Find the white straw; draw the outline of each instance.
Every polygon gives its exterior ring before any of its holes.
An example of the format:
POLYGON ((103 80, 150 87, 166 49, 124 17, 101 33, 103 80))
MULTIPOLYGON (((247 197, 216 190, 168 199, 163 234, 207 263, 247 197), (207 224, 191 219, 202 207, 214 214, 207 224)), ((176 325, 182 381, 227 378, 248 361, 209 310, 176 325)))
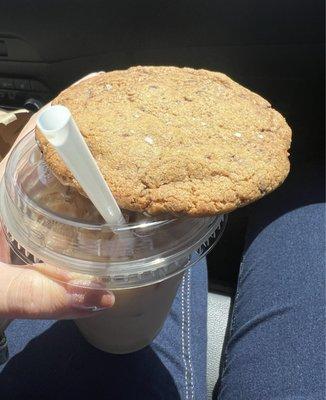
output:
POLYGON ((68 168, 72 173, 99 212, 108 224, 113 225, 120 225, 125 223, 122 213, 114 198, 97 165, 69 110, 65 107, 60 105, 56 105, 45 109, 38 119, 37 124, 38 127, 50 143, 56 150, 68 168))

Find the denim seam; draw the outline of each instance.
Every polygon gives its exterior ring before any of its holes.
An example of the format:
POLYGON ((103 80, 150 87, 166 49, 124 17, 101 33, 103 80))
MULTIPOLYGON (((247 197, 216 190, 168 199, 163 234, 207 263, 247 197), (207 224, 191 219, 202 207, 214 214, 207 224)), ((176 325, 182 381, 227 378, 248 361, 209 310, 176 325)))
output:
POLYGON ((193 367, 192 363, 191 344, 190 338, 191 336, 191 299, 190 301, 191 295, 190 281, 191 277, 191 269, 189 269, 187 273, 187 336, 188 352, 187 350, 188 356, 190 375, 190 398, 194 400, 194 384, 193 367))
MULTIPOLYGON (((232 314, 229 333, 227 341, 230 342, 229 341, 232 335, 234 328, 237 310, 238 306, 239 290, 240 287, 242 282, 243 272, 244 258, 240 264, 239 273, 237 287, 236 293, 234 301, 234 308, 232 314)), ((225 349, 225 359, 222 371, 220 383, 220 387, 221 389, 224 380, 226 368, 227 365, 229 360, 229 352, 228 352, 229 342, 228 344, 225 349)), ((220 398, 220 396, 217 397, 220 398)))
POLYGON ((187 373, 187 367, 185 355, 185 340, 184 336, 185 328, 185 315, 184 302, 185 282, 185 274, 182 279, 181 298, 181 309, 182 315, 181 336, 182 357, 182 358, 184 366, 184 378, 185 396, 186 400, 188 400, 188 396, 187 373))

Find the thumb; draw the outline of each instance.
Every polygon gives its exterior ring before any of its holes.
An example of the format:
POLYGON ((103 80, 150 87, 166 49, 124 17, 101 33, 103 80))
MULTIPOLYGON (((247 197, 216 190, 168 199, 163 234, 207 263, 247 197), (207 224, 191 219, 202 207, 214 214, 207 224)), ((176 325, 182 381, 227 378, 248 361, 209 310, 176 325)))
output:
POLYGON ((55 268, 47 266, 48 276, 38 271, 25 266, 16 266, 5 264, 0 262, 0 316, 9 319, 19 318, 42 319, 62 319, 86 317, 94 314, 94 310, 100 310, 111 307, 114 303, 114 295, 106 290, 96 282, 76 280, 74 281, 69 280, 67 276, 59 277, 66 279, 59 282, 54 280, 49 277, 49 270, 55 272, 55 268))

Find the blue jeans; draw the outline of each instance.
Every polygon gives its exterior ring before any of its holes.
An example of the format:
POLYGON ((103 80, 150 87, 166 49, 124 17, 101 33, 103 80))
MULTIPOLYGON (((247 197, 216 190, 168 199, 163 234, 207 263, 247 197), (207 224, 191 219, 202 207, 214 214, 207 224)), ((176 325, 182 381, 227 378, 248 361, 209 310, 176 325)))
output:
MULTIPOLYGON (((325 374, 324 363, 325 352, 324 337, 325 330, 324 311, 325 300, 324 273, 324 244, 323 240, 324 206, 316 203, 283 208, 289 201, 279 195, 264 200, 257 206, 249 228, 246 249, 241 267, 228 339, 221 371, 221 377, 216 387, 214 398, 219 400, 324 399, 325 374)), ((87 344, 71 321, 14 321, 8 329, 11 358, 0 370, 0 398, 4 400, 15 399, 81 399, 85 398, 128 399, 194 399, 199 400, 206 399, 206 323, 207 289, 206 265, 204 261, 193 268, 185 275, 164 328, 151 346, 130 355, 113 355, 104 353, 87 344)))

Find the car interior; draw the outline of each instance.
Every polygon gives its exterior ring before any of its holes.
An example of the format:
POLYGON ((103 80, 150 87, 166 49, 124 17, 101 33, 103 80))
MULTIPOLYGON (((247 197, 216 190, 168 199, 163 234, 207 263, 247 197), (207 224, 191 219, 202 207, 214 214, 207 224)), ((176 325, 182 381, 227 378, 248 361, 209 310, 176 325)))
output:
MULTIPOLYGON (((239 0, 222 1, 201 0, 157 1, 141 0, 136 2, 128 0, 112 1, 57 0, 50 2, 42 0, 24 1, 0 1, 0 110, 27 109, 28 113, 18 113, 16 123, 7 126, 0 124, 0 159, 4 156, 31 114, 38 110, 66 87, 90 72, 123 69, 136 65, 172 65, 206 69, 223 72, 266 99, 285 116, 293 131, 293 142, 291 152, 292 169, 285 186, 296 180, 307 165, 314 165, 318 174, 323 175, 324 137, 324 2, 320 0, 276 0, 272 1, 250 0, 244 2, 239 0)), ((221 239, 207 258, 209 279, 208 322, 208 393, 211 394, 219 372, 220 359, 231 311, 243 249, 246 245, 246 232, 250 217, 256 211, 254 204, 229 214, 227 227, 221 239)))

